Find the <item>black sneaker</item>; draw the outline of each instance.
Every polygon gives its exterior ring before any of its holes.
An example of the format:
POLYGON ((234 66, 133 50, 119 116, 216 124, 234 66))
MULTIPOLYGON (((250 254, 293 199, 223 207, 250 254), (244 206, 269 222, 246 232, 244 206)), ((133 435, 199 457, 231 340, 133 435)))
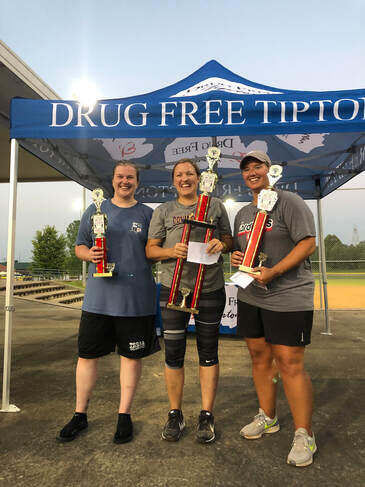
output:
POLYGON ((70 422, 66 424, 60 432, 56 439, 61 442, 69 442, 74 440, 80 433, 82 431, 88 428, 87 415, 82 413, 75 413, 70 422))
POLYGON ((185 427, 184 418, 181 409, 172 409, 168 414, 168 420, 163 429, 162 434, 162 439, 169 441, 178 441, 180 438, 185 427))
POLYGON ((197 433, 196 432, 197 441, 201 443, 209 443, 214 441, 215 439, 214 416, 210 411, 202 410, 200 413, 198 422, 197 433))
POLYGON ((121 414, 121 412, 118 416, 118 420, 117 429, 114 436, 114 443, 119 444, 126 443, 132 440, 133 434, 133 426, 130 414, 121 414))

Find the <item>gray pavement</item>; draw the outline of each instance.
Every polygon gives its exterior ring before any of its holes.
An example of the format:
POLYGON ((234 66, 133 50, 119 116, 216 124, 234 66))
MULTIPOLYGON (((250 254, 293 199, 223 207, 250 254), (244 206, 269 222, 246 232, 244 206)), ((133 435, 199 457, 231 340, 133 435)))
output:
MULTIPOLYGON (((163 352, 145 359, 143 375, 133 408, 135 435, 133 442, 122 445, 113 445, 112 440, 116 424, 119 395, 118 357, 114 354, 100 360, 99 380, 89 408, 89 431, 70 443, 61 445, 54 440, 58 431, 71 417, 74 406, 74 377, 79 310, 15 299, 16 308, 13 335, 11 402, 21 408, 21 413, 0 413, 0 487, 51 486, 55 487, 92 486, 188 487, 223 486, 365 486, 365 480, 365 311, 330 311, 333 336, 322 336, 323 318, 317 311, 312 345, 308 347, 306 357, 307 369, 312 376, 315 392, 314 428, 319 449, 312 466, 301 469, 286 465, 286 460, 293 434, 292 420, 281 387, 278 400, 279 415, 282 428, 279 433, 254 441, 243 440, 239 435, 240 428, 256 413, 257 403, 251 377, 247 350, 241 340, 233 337, 222 337, 220 344, 221 377, 215 411, 218 435, 215 444, 203 445, 196 443, 194 431, 200 407, 195 336, 188 337, 184 407, 187 429, 182 439, 176 445, 162 441, 160 435, 168 410, 168 406, 163 378, 163 352)), ((0 295, 0 369, 3 365, 4 313, 4 298, 0 295)))

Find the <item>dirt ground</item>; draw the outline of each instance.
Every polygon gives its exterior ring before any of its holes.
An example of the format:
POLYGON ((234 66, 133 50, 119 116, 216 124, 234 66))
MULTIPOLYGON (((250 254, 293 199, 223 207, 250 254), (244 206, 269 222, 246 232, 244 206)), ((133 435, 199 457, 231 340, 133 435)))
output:
MULTIPOLYGON (((328 292, 328 301, 330 309, 365 309, 365 287, 360 285, 352 285, 348 284, 344 285, 333 284, 329 283, 327 288, 328 292)), ((315 290, 314 301, 315 309, 321 309, 320 302, 320 293, 319 286, 317 283, 315 290)), ((322 302, 323 304, 323 297, 322 302)))

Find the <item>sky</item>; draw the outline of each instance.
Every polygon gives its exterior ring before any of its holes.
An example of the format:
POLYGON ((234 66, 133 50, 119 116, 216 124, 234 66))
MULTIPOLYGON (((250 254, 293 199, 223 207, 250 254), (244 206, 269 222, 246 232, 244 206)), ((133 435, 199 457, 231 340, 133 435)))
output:
MULTIPOLYGON (((252 81, 279 88, 305 90, 332 90, 365 88, 365 65, 364 61, 365 35, 363 28, 365 5, 364 0, 347 0, 344 7, 344 0, 305 0, 262 0, 258 2, 231 0, 187 0, 183 2, 173 0, 105 1, 87 0, 39 0, 32 2, 25 0, 0 0, 0 38, 62 98, 72 98, 77 80, 86 79, 94 85, 98 99, 119 98, 149 92, 169 85, 187 76, 209 60, 215 59, 232 71, 252 81)), ((46 225, 54 225, 59 232, 64 232, 68 224, 80 216, 81 187, 74 183, 24 183, 18 185, 17 224, 15 258, 20 261, 31 261, 32 237, 46 225)), ((361 241, 365 239, 365 212, 361 211, 365 201, 365 174, 361 174, 321 201, 325 234, 334 233, 345 243, 351 244, 355 224, 361 241)), ((0 184, 0 261, 6 260, 9 186, 0 184)), ((311 209, 316 212, 316 203, 308 202, 311 209)), ((231 220, 237 210, 236 205, 230 212, 231 220)))

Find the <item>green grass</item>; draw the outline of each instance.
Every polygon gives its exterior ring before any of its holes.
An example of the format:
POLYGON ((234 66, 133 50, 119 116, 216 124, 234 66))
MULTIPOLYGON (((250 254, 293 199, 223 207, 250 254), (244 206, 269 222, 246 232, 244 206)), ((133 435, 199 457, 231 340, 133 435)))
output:
MULTIPOLYGON (((363 286, 365 287, 365 279, 357 278, 350 278, 346 279, 340 278, 332 278, 329 276, 327 276, 327 281, 328 285, 335 286, 354 286, 358 287, 363 286)), ((316 277, 316 281, 318 284, 319 278, 320 277, 316 277)))

